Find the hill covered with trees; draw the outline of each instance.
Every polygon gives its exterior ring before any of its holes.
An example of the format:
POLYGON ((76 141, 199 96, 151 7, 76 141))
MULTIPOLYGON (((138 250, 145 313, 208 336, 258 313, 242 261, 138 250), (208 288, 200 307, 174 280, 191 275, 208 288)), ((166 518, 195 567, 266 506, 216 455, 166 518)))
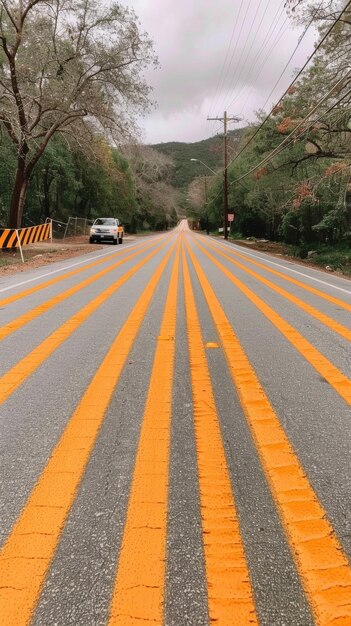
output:
MULTIPOLYGON (((189 185, 197 176, 208 175, 210 171, 200 163, 192 162, 191 159, 194 158, 204 162, 207 166, 216 171, 223 167, 223 140, 220 134, 201 141, 191 143, 175 142, 170 142, 152 145, 153 148, 171 158, 174 163, 174 172, 172 182, 177 189, 186 190, 189 185)), ((228 133, 229 139, 229 154, 234 154, 237 145, 243 132, 243 129, 237 129, 228 133)))

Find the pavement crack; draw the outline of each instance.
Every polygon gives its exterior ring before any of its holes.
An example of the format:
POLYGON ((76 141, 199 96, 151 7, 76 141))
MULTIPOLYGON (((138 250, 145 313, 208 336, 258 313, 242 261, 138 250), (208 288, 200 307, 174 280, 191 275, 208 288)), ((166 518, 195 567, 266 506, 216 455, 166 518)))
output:
POLYGON ((150 618, 145 618, 129 614, 121 613, 116 614, 116 617, 127 618, 128 618, 132 620, 136 620, 142 622, 146 623, 144 624, 153 623, 157 624, 159 623, 158 620, 150 618))
POLYGON ((160 586, 158 585, 136 584, 138 585, 134 585, 127 587, 124 588, 124 591, 131 591, 131 590, 143 588, 144 589, 160 589, 160 586))
POLYGON ((18 533, 18 536, 24 537, 27 536, 45 536, 52 537, 53 535, 53 533, 49 533, 39 532, 34 531, 32 532, 22 533, 18 533))

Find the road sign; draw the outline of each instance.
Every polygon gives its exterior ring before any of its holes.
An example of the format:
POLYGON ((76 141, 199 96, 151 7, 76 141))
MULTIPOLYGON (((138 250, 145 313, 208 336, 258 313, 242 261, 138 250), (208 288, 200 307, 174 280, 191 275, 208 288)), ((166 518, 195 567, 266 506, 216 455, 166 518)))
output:
POLYGON ((229 213, 227 217, 228 217, 228 221, 229 223, 234 221, 235 214, 233 213, 229 213))

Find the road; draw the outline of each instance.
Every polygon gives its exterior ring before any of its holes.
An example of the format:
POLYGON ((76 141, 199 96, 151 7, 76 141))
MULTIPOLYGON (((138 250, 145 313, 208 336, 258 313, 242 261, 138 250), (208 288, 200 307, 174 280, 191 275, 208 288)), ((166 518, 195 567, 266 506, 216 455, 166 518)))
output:
POLYGON ((0 622, 1 626, 152 626, 244 626, 254 624, 270 626, 351 626, 351 284, 348 280, 191 232, 184 221, 176 230, 42 268, 0 279, 1 350, 0 377, 0 622))

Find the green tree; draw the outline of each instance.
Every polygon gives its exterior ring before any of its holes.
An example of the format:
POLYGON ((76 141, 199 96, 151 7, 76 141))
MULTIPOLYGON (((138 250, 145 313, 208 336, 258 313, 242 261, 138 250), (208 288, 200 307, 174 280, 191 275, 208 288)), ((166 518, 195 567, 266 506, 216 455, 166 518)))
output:
POLYGON ((10 227, 20 227, 28 186, 35 167, 55 135, 60 134, 68 141, 80 145, 87 144, 97 132, 102 132, 108 141, 117 140, 122 136, 129 136, 134 128, 135 114, 145 111, 149 104, 149 89, 142 75, 144 68, 155 62, 151 42, 147 35, 140 34, 134 13, 115 2, 102 3, 95 0, 0 0, 0 125, 7 133, 16 151, 17 161, 8 222, 10 227))

